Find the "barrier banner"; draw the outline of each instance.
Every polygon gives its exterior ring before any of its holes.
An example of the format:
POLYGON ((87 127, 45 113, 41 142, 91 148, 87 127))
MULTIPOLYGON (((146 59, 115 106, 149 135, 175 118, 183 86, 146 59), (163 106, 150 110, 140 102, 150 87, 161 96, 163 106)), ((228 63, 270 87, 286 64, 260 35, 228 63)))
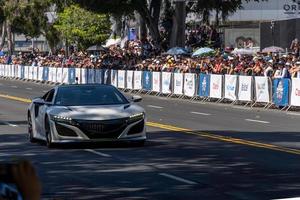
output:
POLYGON ((28 66, 28 79, 32 80, 33 78, 33 66, 28 66))
POLYGON ((33 78, 32 79, 34 80, 38 80, 38 68, 39 67, 35 66, 33 68, 33 78))
POLYGON ((118 70, 118 88, 124 89, 125 87, 125 70, 118 70))
POLYGON ((118 70, 112 70, 110 71, 111 81, 111 85, 115 86, 113 87, 118 87, 118 70))
POLYGON ((238 95, 238 100, 243 101, 252 101, 252 84, 253 80, 251 76, 239 76, 239 80, 238 95))
POLYGON ((62 81, 60 82, 64 83, 68 83, 68 68, 62 68, 62 81))
POLYGON ((210 79, 210 97, 212 98, 216 98, 221 99, 222 97, 222 93, 223 79, 223 75, 221 75, 211 74, 210 79))
POLYGON ((267 103, 271 102, 270 101, 269 84, 269 82, 268 77, 263 77, 255 76, 255 92, 256 102, 267 103))
POLYGON ((289 104, 289 79, 283 78, 285 79, 277 79, 273 80, 273 103, 278 106, 288 106, 289 104))
POLYGON ((44 81, 48 81, 49 79, 49 67, 44 67, 43 70, 43 79, 44 81))
POLYGON ((45 67, 37 67, 38 69, 38 79, 39 81, 43 81, 44 72, 44 68, 47 68, 45 67))
POLYGON ((16 76, 17 73, 16 74, 17 71, 17 65, 11 65, 12 72, 11 77, 17 77, 17 74, 16 76))
POLYGON ((170 72, 162 72, 162 93, 165 94, 170 94, 172 91, 172 83, 171 85, 172 81, 171 83, 172 73, 170 72))
POLYGON ((22 70, 21 72, 22 68, 21 65, 18 65, 18 67, 17 71, 18 69, 17 73, 17 77, 20 78, 22 77, 22 70))
POLYGON ((103 73, 103 83, 106 84, 111 84, 111 74, 113 70, 111 71, 107 69, 105 69, 103 73))
POLYGON ((101 84, 102 82, 102 70, 99 69, 95 69, 95 83, 101 84))
POLYGON ((59 68, 54 67, 53 70, 53 77, 52 81, 56 83, 58 79, 57 78, 57 74, 59 70, 57 69, 59 68))
POLYGON ((87 69, 87 83, 92 84, 96 81, 94 81, 94 75, 95 77, 94 73, 94 69, 87 69))
POLYGON ((11 69, 11 65, 7 65, 8 71, 7 69, 8 74, 7 72, 7 77, 11 77, 11 72, 12 74, 11 69))
POLYGON ((21 73, 21 77, 19 78, 24 79, 25 73, 25 67, 21 65, 20 64, 21 73))
POLYGON ((143 87, 144 90, 151 91, 152 89, 152 72, 148 71, 143 71, 143 77, 142 81, 143 87))
POLYGON ((75 68, 75 84, 76 82, 76 77, 78 80, 77 84, 81 84, 81 68, 75 68))
POLYGON ((24 66, 24 79, 28 79, 29 75, 29 66, 24 66))
POLYGON ((141 90, 142 88, 142 71, 134 71, 134 82, 133 89, 136 90, 141 90))
POLYGON ((233 101, 237 100, 237 77, 239 76, 235 75, 225 75, 225 87, 224 94, 225 92, 224 96, 225 98, 233 101))
POLYGON ((195 74, 190 73, 186 73, 184 76, 184 95, 191 97, 193 97, 195 94, 195 88, 196 90, 195 81, 195 74))
POLYGON ((4 76, 4 66, 2 65, 0 65, 0 76, 4 76))
POLYGON ((57 67, 56 77, 56 81, 54 82, 61 83, 62 83, 62 76, 63 68, 59 67, 58 69, 57 67))
POLYGON ((174 73, 173 85, 174 89, 173 87, 173 93, 177 95, 182 95, 183 93, 183 74, 181 73, 174 73))
POLYGON ((132 70, 128 70, 127 72, 127 76, 126 81, 127 79, 126 83, 127 81, 126 85, 126 88, 129 89, 133 89, 133 71, 132 70))
POLYGON ((76 82, 76 72, 75 68, 65 68, 68 70, 67 83, 71 84, 75 84, 76 82))
POLYGON ((210 93, 210 75, 204 74, 200 74, 199 81, 198 95, 201 97, 209 97, 210 93))
POLYGON ((86 84, 88 80, 88 72, 86 68, 81 68, 81 84, 86 84))
POLYGON ((300 106, 300 79, 298 78, 292 78, 292 82, 291 97, 291 105, 294 106, 300 106))
POLYGON ((155 92, 160 92, 161 87, 160 89, 161 84, 160 75, 161 75, 160 72, 153 72, 152 75, 152 90, 155 92))

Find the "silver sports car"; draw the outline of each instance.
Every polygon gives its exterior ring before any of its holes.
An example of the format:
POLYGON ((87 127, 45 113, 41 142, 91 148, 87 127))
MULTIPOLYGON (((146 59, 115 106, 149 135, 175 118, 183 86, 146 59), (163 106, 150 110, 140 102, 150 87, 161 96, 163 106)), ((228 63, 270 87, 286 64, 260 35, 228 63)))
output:
POLYGON ((42 97, 34 99, 28 109, 28 131, 30 143, 38 140, 45 140, 48 147, 52 147, 55 143, 78 142, 117 141, 128 141, 133 142, 137 145, 143 145, 146 139, 145 121, 145 113, 144 109, 134 103, 143 100, 138 96, 134 96, 129 100, 113 86, 107 85, 93 84, 95 85, 71 85, 57 86, 49 91, 42 97))

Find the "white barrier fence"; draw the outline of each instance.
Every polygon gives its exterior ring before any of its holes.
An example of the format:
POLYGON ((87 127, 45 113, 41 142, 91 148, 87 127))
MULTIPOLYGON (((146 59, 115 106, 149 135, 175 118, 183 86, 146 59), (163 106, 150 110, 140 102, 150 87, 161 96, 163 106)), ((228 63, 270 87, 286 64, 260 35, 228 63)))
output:
POLYGON ((43 67, 12 65, 0 65, 0 76, 5 77, 42 81, 57 83, 74 84, 74 83, 85 84, 101 83, 102 84, 110 84, 121 89, 133 91, 143 91, 154 92, 158 95, 161 94, 170 96, 172 95, 184 96, 193 98, 198 97, 207 97, 204 99, 210 99, 225 100, 235 102, 262 103, 268 105, 274 105, 285 107, 300 106, 300 79, 295 78, 291 79, 273 80, 267 77, 263 77, 257 76, 253 77, 249 76, 223 75, 210 74, 201 79, 199 75, 191 73, 181 74, 183 73, 159 72, 149 72, 126 70, 93 69, 77 68, 65 68, 43 67), (152 79, 149 81, 149 76, 152 79))

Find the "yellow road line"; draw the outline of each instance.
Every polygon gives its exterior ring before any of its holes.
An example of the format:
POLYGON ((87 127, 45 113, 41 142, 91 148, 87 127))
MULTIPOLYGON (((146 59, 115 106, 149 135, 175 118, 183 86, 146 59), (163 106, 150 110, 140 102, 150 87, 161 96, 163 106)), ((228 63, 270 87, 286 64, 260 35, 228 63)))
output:
MULTIPOLYGON (((218 135, 199 131, 194 131, 190 129, 183 128, 170 125, 153 122, 147 122, 147 126, 158 128, 171 131, 180 132, 184 133, 203 137, 216 140, 232 143, 261 148, 277 151, 293 154, 300 155, 300 150, 297 149, 287 148, 275 145, 247 140, 218 135)), ((26 103, 31 103, 31 100, 29 99, 13 96, 2 94, 0 94, 0 98, 4 98, 6 99, 18 101, 26 103)))
POLYGON ((3 98, 7 99, 12 100, 18 101, 26 103, 31 103, 31 100, 29 99, 19 97, 13 96, 2 94, 0 94, 0 97, 3 98))

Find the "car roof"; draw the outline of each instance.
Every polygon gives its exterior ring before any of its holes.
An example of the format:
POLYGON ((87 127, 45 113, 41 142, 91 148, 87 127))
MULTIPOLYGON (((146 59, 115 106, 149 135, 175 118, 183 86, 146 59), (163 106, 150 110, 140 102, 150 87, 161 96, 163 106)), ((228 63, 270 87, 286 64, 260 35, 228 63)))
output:
POLYGON ((114 88, 114 86, 106 84, 68 84, 66 85, 60 85, 55 87, 60 88, 79 88, 77 87, 81 88, 93 86, 102 87, 102 88, 105 87, 110 88, 114 88))

